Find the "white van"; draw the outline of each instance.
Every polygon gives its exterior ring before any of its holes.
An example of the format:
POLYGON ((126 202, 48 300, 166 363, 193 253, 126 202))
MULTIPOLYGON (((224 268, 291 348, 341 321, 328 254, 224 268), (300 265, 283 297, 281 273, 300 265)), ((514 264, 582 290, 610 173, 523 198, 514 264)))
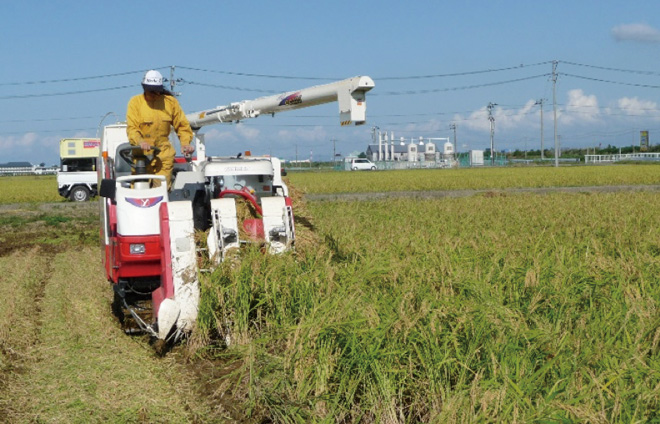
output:
POLYGON ((360 158, 358 159, 353 159, 351 162, 350 169, 354 171, 361 170, 375 170, 377 169, 375 164, 367 159, 364 159, 360 158))

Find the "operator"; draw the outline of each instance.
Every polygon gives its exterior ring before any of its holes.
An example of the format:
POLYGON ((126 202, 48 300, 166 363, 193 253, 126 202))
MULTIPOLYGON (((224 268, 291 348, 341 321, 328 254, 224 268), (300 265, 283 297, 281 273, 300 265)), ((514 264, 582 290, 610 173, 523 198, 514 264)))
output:
MULTIPOLYGON (((163 78, 160 72, 153 70, 149 70, 142 79, 143 94, 137 95, 131 98, 127 107, 127 133, 130 144, 136 146, 140 146, 145 153, 149 152, 154 146, 160 149, 160 153, 151 163, 147 164, 147 172, 151 174, 166 176, 168 191, 171 187, 171 178, 176 151, 169 139, 170 130, 173 126, 181 144, 181 152, 185 155, 190 154, 195 150, 191 143, 193 136, 191 127, 177 99, 167 90, 163 86, 163 78)), ((160 186, 161 180, 152 180, 152 187, 160 186)))

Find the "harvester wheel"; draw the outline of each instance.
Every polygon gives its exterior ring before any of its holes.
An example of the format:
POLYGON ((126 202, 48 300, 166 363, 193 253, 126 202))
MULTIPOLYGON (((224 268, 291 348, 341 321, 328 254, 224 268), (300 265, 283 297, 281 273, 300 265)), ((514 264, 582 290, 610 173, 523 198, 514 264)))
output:
POLYGON ((121 326, 122 324, 123 327, 125 316, 123 308, 123 300, 115 291, 113 301, 111 306, 113 314, 116 316, 121 326))
POLYGON ((90 192, 88 188, 84 186, 75 186, 71 191, 69 196, 70 200, 78 202, 83 202, 88 200, 90 196, 90 192))

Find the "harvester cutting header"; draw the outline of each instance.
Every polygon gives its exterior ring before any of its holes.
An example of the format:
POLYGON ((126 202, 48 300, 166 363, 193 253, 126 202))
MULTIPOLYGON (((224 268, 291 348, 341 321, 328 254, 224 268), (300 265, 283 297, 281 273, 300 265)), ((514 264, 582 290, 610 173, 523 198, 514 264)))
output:
POLYGON ((146 174, 146 164, 158 159, 159 149, 154 148, 151 155, 145 155, 142 149, 129 143, 125 123, 105 126, 102 139, 99 172, 102 213, 101 237, 107 278, 112 284, 115 294, 114 307, 126 330, 146 332, 161 341, 181 336, 192 331, 196 320, 199 300, 198 261, 204 254, 216 265, 222 262, 232 249, 238 249, 246 243, 260 243, 269 253, 278 254, 293 248, 295 241, 294 214, 288 188, 282 179, 281 161, 274 157, 242 156, 230 157, 207 157, 203 137, 198 130, 207 125, 232 122, 338 101, 341 125, 364 124, 366 120, 366 92, 374 87, 374 80, 364 75, 336 82, 230 104, 185 115, 193 130, 197 154, 196 158, 177 159, 170 192, 164 185, 151 184, 153 180, 165 181, 165 177, 146 174), (248 205, 254 212, 254 216, 238 221, 237 202, 248 205), (198 246, 193 239, 195 230, 206 233, 204 246, 198 246))

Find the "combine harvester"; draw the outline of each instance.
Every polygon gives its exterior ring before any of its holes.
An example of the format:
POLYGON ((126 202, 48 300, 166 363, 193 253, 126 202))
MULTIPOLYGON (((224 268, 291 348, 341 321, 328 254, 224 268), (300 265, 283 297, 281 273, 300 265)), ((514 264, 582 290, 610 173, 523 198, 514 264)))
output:
POLYGON ((115 296, 113 307, 127 333, 146 332, 163 345, 166 340, 175 340, 191 332, 196 321, 199 301, 198 251, 206 251, 210 260, 217 266, 231 250, 251 241, 263 243, 269 253, 277 254, 291 249, 295 241, 294 213, 287 186, 282 180, 281 160, 271 157, 207 157, 201 127, 217 123, 228 123, 338 101, 341 125, 364 124, 366 120, 366 92, 374 87, 373 79, 363 76, 291 92, 235 103, 187 115, 195 136, 197 158, 188 158, 175 166, 171 192, 167 191, 166 184, 151 188, 151 180, 157 178, 164 181, 164 177, 146 174, 146 163, 154 158, 152 154, 145 156, 140 148, 129 144, 124 123, 105 126, 101 143, 101 158, 99 167, 101 216, 101 239, 106 276, 112 285, 115 296), (239 197, 250 203, 260 217, 239 222, 236 201, 239 197), (206 246, 197 246, 194 239, 195 230, 208 232, 206 246), (249 236, 242 239, 240 228, 249 236))

